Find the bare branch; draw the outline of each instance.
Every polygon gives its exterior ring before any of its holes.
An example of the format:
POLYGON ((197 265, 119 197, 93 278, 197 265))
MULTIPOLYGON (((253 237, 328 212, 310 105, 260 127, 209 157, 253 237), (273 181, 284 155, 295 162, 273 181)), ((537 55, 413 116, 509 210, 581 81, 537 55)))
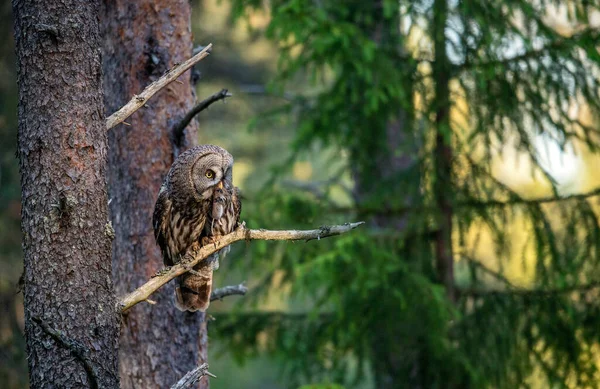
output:
POLYGON ((202 111, 206 109, 212 104, 220 100, 224 100, 228 97, 234 96, 226 89, 222 89, 222 90, 214 94, 200 102, 189 111, 186 115, 177 125, 173 130, 174 139, 181 141, 183 136, 183 132, 187 126, 195 116, 202 111))
POLYGON ((211 255, 232 243, 241 240, 303 240, 307 241, 315 239, 319 239, 342 234, 351 231, 365 222, 357 222, 331 226, 323 226, 317 229, 309 230, 286 230, 276 231, 260 229, 247 229, 243 223, 233 232, 224 236, 215 242, 198 249, 188 251, 183 257, 180 263, 158 272, 157 275, 140 287, 120 300, 117 306, 118 311, 123 312, 135 305, 143 301, 147 300, 150 295, 174 278, 187 272, 197 264, 211 255))
POLYGON ((243 284, 233 285, 227 286, 214 290, 211 294, 210 301, 219 300, 223 299, 225 297, 233 295, 245 295, 249 289, 243 284))
POLYGON ((106 129, 109 130, 122 122, 141 107, 144 106, 149 99, 160 90, 175 80, 187 70, 193 66, 201 60, 209 55, 212 48, 212 44, 209 44, 200 52, 184 62, 175 66, 166 73, 160 78, 149 85, 143 90, 141 94, 133 96, 131 100, 120 109, 107 118, 106 123, 106 129))
POLYGON ((63 333, 51 327, 40 318, 38 317, 32 317, 32 320, 39 325, 41 329, 63 347, 67 349, 82 363, 88 377, 89 384, 92 389, 98 389, 98 375, 92 363, 88 357, 89 352, 81 343, 69 338, 63 333))
POLYGON ((203 363, 203 364, 194 369, 190 371, 174 385, 170 389, 183 389, 192 388, 200 379, 202 377, 206 375, 216 378, 217 377, 208 371, 208 363, 203 363))

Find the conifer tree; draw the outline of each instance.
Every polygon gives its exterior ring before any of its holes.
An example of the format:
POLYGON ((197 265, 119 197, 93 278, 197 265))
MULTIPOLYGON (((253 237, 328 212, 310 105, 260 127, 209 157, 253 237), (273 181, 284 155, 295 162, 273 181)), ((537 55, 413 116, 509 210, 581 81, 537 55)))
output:
POLYGON ((267 331, 267 350, 284 357, 292 382, 335 382, 353 387, 362 380, 377 388, 596 387, 600 379, 597 365, 600 316, 599 291, 600 231, 595 200, 600 191, 563 194, 536 146, 540 141, 591 153, 598 151, 599 67, 599 32, 594 23, 600 7, 597 1, 393 1, 275 0, 269 1, 233 0, 235 17, 266 6, 271 18, 266 33, 282 49, 273 91, 296 86, 300 93, 276 113, 293 117, 297 126, 292 155, 299 157, 318 147, 325 154, 333 150, 346 156, 342 169, 324 182, 317 195, 282 187, 284 173, 279 171, 249 223, 266 225, 310 223, 314 217, 346 220, 353 214, 370 222, 370 229, 329 242, 329 246, 307 244, 302 250, 267 250, 263 244, 255 244, 256 266, 266 287, 277 273, 290 286, 295 303, 305 305, 307 312, 269 314, 243 312, 212 324, 241 357, 265 343, 257 334, 267 331), (532 176, 552 192, 546 197, 535 197, 511 188, 493 173, 493 162, 509 149, 526 158, 532 176), (503 269, 515 260, 515 250, 521 250, 535 269, 527 283, 516 284, 503 269), (350 177, 352 205, 339 206, 334 195, 350 177), (480 258, 480 236, 489 237, 491 258, 480 258), (520 225, 526 239, 511 232, 515 225, 520 225), (560 28, 551 15, 562 15, 564 22, 560 28), (576 106, 585 109, 587 116, 574 114, 576 106))

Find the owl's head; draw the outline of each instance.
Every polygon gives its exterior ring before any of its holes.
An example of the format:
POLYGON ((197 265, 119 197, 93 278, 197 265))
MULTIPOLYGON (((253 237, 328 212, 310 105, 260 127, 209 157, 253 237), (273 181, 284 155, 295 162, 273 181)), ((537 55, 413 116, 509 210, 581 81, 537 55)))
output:
POLYGON ((229 189, 233 187, 232 178, 233 158, 229 152, 219 146, 211 145, 201 145, 188 150, 179 156, 173 165, 170 175, 170 183, 173 189, 179 192, 187 192, 198 200, 205 200, 211 198, 214 190, 216 187, 229 189), (190 189, 193 193, 189 193, 190 189))

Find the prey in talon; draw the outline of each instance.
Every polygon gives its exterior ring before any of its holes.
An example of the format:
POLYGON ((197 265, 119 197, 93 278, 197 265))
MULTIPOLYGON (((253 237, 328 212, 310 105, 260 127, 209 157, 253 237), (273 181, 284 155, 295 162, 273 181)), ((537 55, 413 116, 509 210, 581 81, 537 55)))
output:
MULTIPOLYGON (((213 193, 211 213, 210 218, 205 225, 205 235, 202 239, 203 246, 213 243, 216 248, 216 243, 222 236, 233 232, 239 222, 239 212, 241 208, 241 204, 237 188, 229 186, 227 182, 220 182, 216 187, 213 193)), ((231 249, 227 246, 214 255, 213 269, 217 270, 219 266, 219 259, 223 259, 231 249)))
MULTIPOLYGON (((216 246, 216 242, 224 235, 233 231, 230 224, 232 220, 231 216, 235 213, 234 205, 233 201, 237 198, 237 193, 233 194, 234 190, 227 188, 221 181, 216 187, 213 193, 211 214, 210 219, 205 228, 207 234, 202 239, 202 247, 212 243, 216 246)), ((233 189, 237 192, 237 187, 233 189)), ((235 224, 237 225, 237 220, 235 224)))

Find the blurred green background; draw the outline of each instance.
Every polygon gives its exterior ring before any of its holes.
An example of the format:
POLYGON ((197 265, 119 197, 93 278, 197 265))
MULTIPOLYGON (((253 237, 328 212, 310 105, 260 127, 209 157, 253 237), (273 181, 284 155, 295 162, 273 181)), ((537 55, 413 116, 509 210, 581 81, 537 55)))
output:
MULTIPOLYGON (((243 218, 252 228, 306 228, 361 219, 369 222, 365 228, 343 237, 308 243, 254 243, 236 245, 217 273, 216 286, 246 282, 251 293, 211 304, 209 331, 211 371, 220 377, 211 381, 212 388, 286 388, 290 387, 415 388, 591 388, 600 387, 600 287, 599 163, 598 80, 600 12, 598 2, 568 1, 405 1, 194 0, 192 25, 196 44, 214 43, 213 54, 200 64, 199 100, 227 87, 234 96, 199 114, 199 142, 225 146, 235 157, 234 182, 243 190, 243 218), (435 268, 436 249, 444 202, 452 207, 452 247, 456 301, 451 302, 435 268), (444 182, 441 140, 454 151, 448 162, 453 180, 444 182), (403 128, 400 142, 390 136, 396 122, 403 128)), ((17 94, 10 3, 2 2, 0 19, 0 140, 0 387, 27 387, 21 295, 14 293, 21 270, 18 162, 15 158, 17 94)))

